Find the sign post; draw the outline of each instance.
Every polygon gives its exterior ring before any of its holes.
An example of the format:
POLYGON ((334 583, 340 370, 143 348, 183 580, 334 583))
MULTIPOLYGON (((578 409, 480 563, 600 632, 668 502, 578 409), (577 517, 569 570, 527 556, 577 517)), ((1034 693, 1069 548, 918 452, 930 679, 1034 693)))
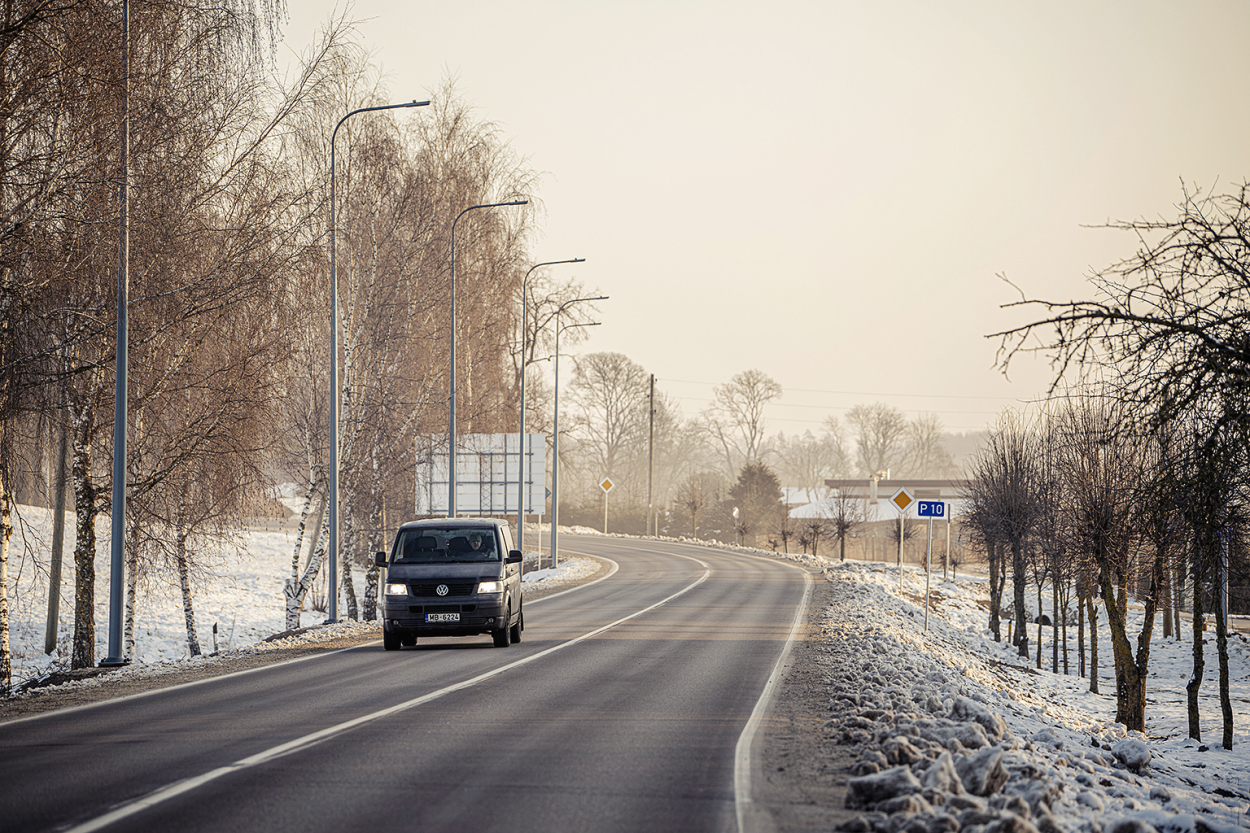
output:
POLYGON ((899 539, 898 556, 899 586, 901 591, 903 584, 903 549, 906 511, 914 501, 911 495, 906 488, 900 488, 891 498, 891 502, 897 506, 900 512, 899 519, 899 539))
POLYGON ((924 624, 924 630, 927 634, 928 625, 931 564, 933 518, 945 517, 945 503, 941 501, 918 501, 918 516, 922 518, 927 517, 929 521, 928 526, 928 537, 926 557, 925 611, 924 624))
POLYGON ((598 484, 604 493, 604 522, 603 531, 606 536, 608 529, 608 497, 615 484, 607 476, 598 484))

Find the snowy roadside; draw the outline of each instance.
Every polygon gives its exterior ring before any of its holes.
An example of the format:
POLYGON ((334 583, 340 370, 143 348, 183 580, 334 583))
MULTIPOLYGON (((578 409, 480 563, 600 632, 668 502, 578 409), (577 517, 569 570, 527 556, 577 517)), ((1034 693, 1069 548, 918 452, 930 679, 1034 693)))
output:
MULTIPOLYGON (((1051 673, 1052 646, 1048 627, 1042 630, 1043 669, 1018 657, 1010 644, 994 642, 987 627, 988 589, 986 580, 966 575, 944 582, 938 573, 931 577, 928 631, 924 627, 925 572, 906 567, 901 587, 896 566, 747 548, 689 538, 673 541, 749 552, 821 569, 833 592, 827 609, 810 613, 821 643, 819 661, 828 689, 825 740, 861 752, 847 785, 847 808, 861 813, 838 829, 879 833, 943 833, 960 829, 985 833, 1192 833, 1250 831, 1250 641, 1244 633, 1229 634, 1230 687, 1235 729, 1233 750, 1223 750, 1215 641, 1210 631, 1205 646, 1206 671, 1199 698, 1204 742, 1189 739, 1185 686, 1192 670, 1192 644, 1187 627, 1182 639, 1163 640, 1159 623, 1154 629, 1147 692, 1147 734, 1131 733, 1115 721, 1115 681, 1111 647, 1103 616, 1099 645, 1099 696, 1089 692, 1088 679, 1077 676, 1074 625, 1070 631, 1070 675, 1051 673)), ((1141 607, 1129 605, 1129 632, 1135 646, 1142 621, 1141 607)), ((1034 652, 1038 631, 1029 627, 1034 652)))
MULTIPOLYGON (((847 791, 847 807, 863 812, 841 830, 922 833, 959 830, 1132 832, 1238 831, 1250 827, 1250 641, 1239 635, 1229 640, 1236 733, 1233 751, 1221 750, 1218 682, 1208 673, 1202 691, 1201 713, 1208 744, 1188 740, 1184 693, 1192 644, 1155 638, 1148 689, 1147 734, 1129 733, 1114 721, 1115 697, 1089 694, 1086 679, 1037 669, 1015 657, 1013 648, 987 637, 983 582, 933 579, 928 633, 924 633, 924 572, 907 569, 901 591, 897 569, 877 563, 832 564, 825 572, 835 594, 820 623, 828 649, 829 713, 826 730, 835 741, 862 750, 847 791)), ((1114 692, 1113 670, 1102 661, 1100 690, 1114 692)), ((1112 656, 1104 634, 1099 655, 1112 656)), ((1210 640, 1208 667, 1214 667, 1214 640, 1210 640)), ((1048 644, 1042 654, 1048 669, 1051 655, 1048 644)), ((1140 611, 1130 633, 1140 631, 1140 611)))
MULTIPOLYGON (((1208 673, 1202 691, 1204 746, 1187 739, 1184 685, 1189 675, 1192 643, 1156 637, 1152 653, 1146 736, 1130 737, 1114 721, 1114 696, 1088 694, 1086 679, 1033 669, 987 635, 984 582, 966 578, 943 582, 934 576, 929 633, 923 631, 924 572, 908 569, 900 592, 897 569, 881 564, 752 551, 823 570, 834 600, 824 611, 813 611, 827 691, 823 696, 828 740, 862 752, 848 799, 861 814, 848 829, 916 833, 951 830, 1086 831, 1227 831, 1250 828, 1250 644, 1243 635, 1229 639, 1236 735, 1232 752, 1221 750, 1213 639, 1208 646, 1208 673)), ((281 580, 289 573, 294 538, 288 530, 253 530, 239 553, 220 553, 213 558, 215 578, 196 587, 200 642, 211 651, 211 624, 219 623, 220 653, 189 660, 180 600, 157 581, 140 595, 137 661, 128 667, 0 701, 0 720, 9 718, 21 701, 59 692, 57 705, 72 705, 73 694, 126 683, 150 687, 377 638, 377 623, 345 622, 313 626, 280 641, 263 641, 283 629, 281 580)), ((47 563, 24 558, 10 577, 16 671, 30 680, 55 671, 67 663, 42 651, 47 592, 47 563)), ((588 579, 600 568, 598 562, 570 557, 556 570, 530 570, 525 577, 533 598, 588 579)), ((71 573, 67 573, 63 587, 58 650, 68 648, 71 573)), ((1111 650, 1103 634, 1100 690, 1112 693, 1111 650)), ((107 621, 107 582, 97 581, 97 623, 107 621)), ((41 535, 39 510, 29 510, 24 534, 41 535)), ((102 545, 96 575, 107 576, 107 551, 102 545)), ((102 656, 105 634, 97 632, 97 653, 102 656)), ((308 611, 304 620, 318 622, 325 615, 308 611)))
MULTIPOLYGON (((206 569, 193 586, 197 636, 203 655, 190 658, 184 612, 173 575, 157 572, 139 590, 136 614, 136 654, 132 664, 100 674, 85 674, 75 681, 67 674, 72 628, 74 574, 71 561, 64 566, 55 650, 44 654, 49 578, 50 511, 22 506, 20 523, 11 542, 14 555, 28 549, 38 557, 14 557, 10 575, 10 639, 14 686, 63 679, 57 686, 100 686, 103 680, 141 679, 226 664, 255 655, 380 638, 377 622, 344 621, 324 626, 325 611, 304 609, 301 628, 284 639, 272 640, 285 632, 283 582, 290 573, 295 537, 291 528, 252 529, 238 546, 200 554, 206 569)), ((568 557, 554 570, 528 567, 523 579, 532 599, 585 580, 599 569, 599 561, 568 557)), ((96 562, 96 658, 107 654, 109 552, 107 518, 101 521, 96 562)), ((358 571, 354 577, 358 599, 363 597, 363 578, 358 571)), ((536 564, 537 555, 526 553, 527 565, 536 564)))
MULTIPOLYGON (((381 636, 378 622, 349 621, 330 624, 318 624, 270 636, 253 643, 192 658, 187 656, 151 662, 141 660, 119 668, 103 669, 97 667, 69 671, 64 662, 53 658, 38 676, 32 677, 13 695, 0 699, 0 722, 46 711, 143 693, 148 690, 201 681, 206 678, 250 669, 262 665, 301 659, 311 654, 351 647, 372 641, 380 641, 381 636)), ((555 569, 534 570, 525 574, 527 598, 534 600, 588 581, 607 567, 592 559, 570 557, 555 569)), ((325 616, 312 611, 310 617, 325 616)))

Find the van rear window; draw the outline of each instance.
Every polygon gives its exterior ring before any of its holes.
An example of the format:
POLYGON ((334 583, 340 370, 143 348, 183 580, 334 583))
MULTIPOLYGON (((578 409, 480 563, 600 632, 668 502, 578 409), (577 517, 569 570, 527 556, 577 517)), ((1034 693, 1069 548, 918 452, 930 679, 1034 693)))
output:
POLYGON ((492 527, 473 528, 459 527, 420 527, 401 530, 391 555, 391 563, 485 562, 500 561, 501 551, 492 527))

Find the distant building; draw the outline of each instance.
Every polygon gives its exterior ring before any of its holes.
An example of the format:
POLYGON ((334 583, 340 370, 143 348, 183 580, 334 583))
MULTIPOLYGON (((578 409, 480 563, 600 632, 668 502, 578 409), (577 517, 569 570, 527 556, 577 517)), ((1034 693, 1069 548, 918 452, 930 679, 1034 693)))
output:
MULTIPOLYGON (((967 505, 970 481, 965 479, 901 479, 866 478, 862 479, 826 479, 825 484, 835 496, 857 498, 865 501, 866 514, 871 518, 897 518, 898 508, 889 499, 901 489, 906 489, 914 500, 941 500, 948 503, 948 515, 957 516, 964 514, 967 505)), ((909 516, 915 517, 914 510, 909 510, 909 516)))

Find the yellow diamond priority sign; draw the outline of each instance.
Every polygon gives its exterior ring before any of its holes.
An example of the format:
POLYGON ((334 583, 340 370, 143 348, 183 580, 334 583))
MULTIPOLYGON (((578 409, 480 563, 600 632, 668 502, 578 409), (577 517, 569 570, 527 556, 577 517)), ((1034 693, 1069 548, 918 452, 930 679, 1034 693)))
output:
POLYGON ((915 501, 905 488, 901 488, 892 496, 891 501, 899 508, 900 512, 904 512, 915 501))
POLYGON ((615 484, 609 478, 605 477, 599 485, 602 490, 605 494, 609 493, 613 489, 615 484))

